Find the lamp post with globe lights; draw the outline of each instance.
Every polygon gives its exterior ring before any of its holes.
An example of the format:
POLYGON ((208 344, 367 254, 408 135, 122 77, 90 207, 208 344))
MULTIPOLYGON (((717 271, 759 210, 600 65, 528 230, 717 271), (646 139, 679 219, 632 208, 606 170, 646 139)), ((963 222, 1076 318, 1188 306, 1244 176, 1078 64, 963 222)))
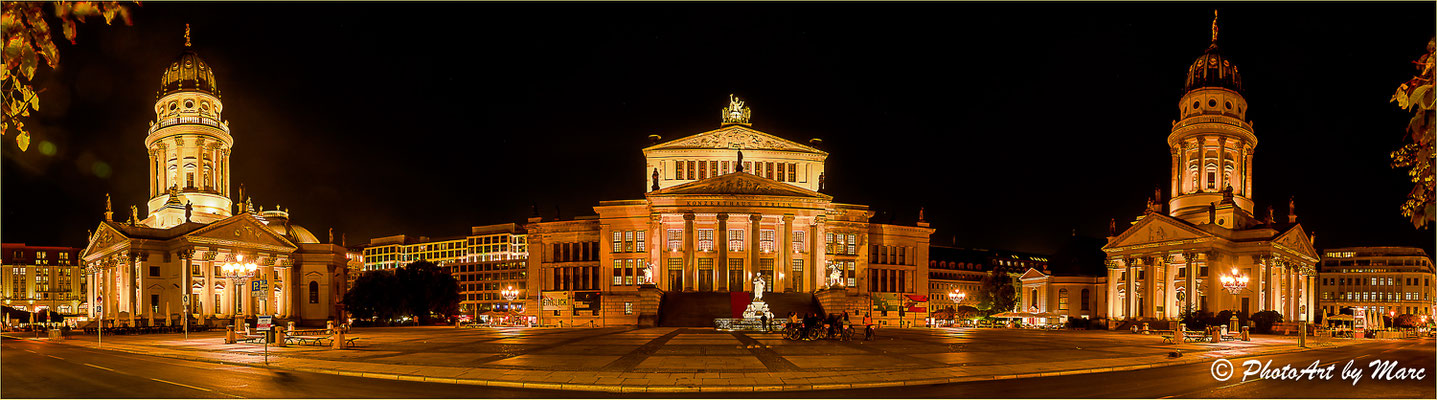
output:
POLYGON ((1220 281, 1223 288, 1230 293, 1234 295, 1233 313, 1230 320, 1230 330, 1237 330, 1236 324, 1238 320, 1237 313, 1238 294, 1246 288, 1249 281, 1249 277, 1240 273, 1237 268, 1233 268, 1230 275, 1226 274, 1220 276, 1220 281))
POLYGON ((506 301, 506 311, 512 318, 514 314, 512 307, 512 302, 519 296, 519 291, 514 289, 511 285, 505 289, 501 291, 501 295, 506 301))
POLYGON ((966 297, 966 293, 960 291, 955 288, 953 291, 947 294, 953 304, 952 308, 953 312, 953 319, 956 323, 956 308, 966 297))
POLYGON ((236 281, 238 283, 233 287, 236 291, 236 301, 233 308, 235 320, 235 329, 239 329, 243 323, 242 319, 243 315, 241 311, 243 299, 243 291, 246 281, 254 276, 258 270, 258 266, 253 263, 244 263, 241 256, 237 256, 235 262, 224 263, 221 267, 221 275, 236 281))

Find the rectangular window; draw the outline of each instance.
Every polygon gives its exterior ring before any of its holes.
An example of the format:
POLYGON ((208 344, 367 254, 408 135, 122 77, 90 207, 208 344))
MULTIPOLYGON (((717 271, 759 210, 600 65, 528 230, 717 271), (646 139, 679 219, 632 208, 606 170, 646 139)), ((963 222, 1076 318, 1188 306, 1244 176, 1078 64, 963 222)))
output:
POLYGON ((835 234, 831 232, 827 232, 825 236, 825 254, 834 254, 835 246, 835 234))
POLYGON ((667 239, 669 251, 677 252, 682 250, 682 229, 668 229, 667 239))
POLYGON ((848 234, 847 237, 848 244, 847 245, 847 252, 844 254, 852 255, 857 255, 856 247, 856 243, 857 243, 855 234, 848 234))
POLYGON ((786 173, 786 167, 787 167, 786 163, 779 163, 777 166, 777 180, 781 182, 784 181, 787 176, 786 173))
POLYGON ((741 229, 729 229, 727 237, 728 241, 729 251, 739 252, 744 250, 744 231, 741 229))
POLYGON ((698 250, 703 251, 712 251, 714 248, 714 229, 699 229, 697 232, 697 240, 698 250))
POLYGON ((774 163, 770 162, 765 162, 766 177, 770 179, 775 179, 775 167, 774 163))
POLYGON ((676 161, 673 169, 675 173, 674 180, 685 180, 685 176, 684 163, 683 161, 676 161))
POLYGON ((633 251, 638 252, 645 252, 646 250, 645 240, 646 232, 641 230, 635 232, 636 237, 635 248, 633 251))
POLYGON ((624 242, 625 244, 624 251, 629 252, 633 252, 634 250, 635 231, 624 231, 624 242))
POLYGON ((613 280, 612 285, 619 285, 623 284, 624 271, 623 266, 623 260, 617 259, 613 259, 613 280))
POLYGON ((708 161, 709 171, 709 176, 712 177, 718 176, 718 161, 714 160, 708 161))
POLYGON ((730 161, 725 160, 720 162, 720 173, 722 174, 726 174, 730 172, 730 161))
POLYGON ((877 264, 889 264, 889 246, 879 246, 879 256, 877 259, 877 264))
POLYGON ((683 259, 675 257, 668 259, 668 270, 682 270, 683 266, 683 259))
POLYGON ((806 240, 806 236, 804 231, 794 231, 792 241, 793 251, 796 253, 802 253, 806 252, 806 248, 805 244, 806 240))
POLYGON ((745 172, 752 174, 757 174, 753 166, 753 164, 750 160, 750 162, 744 162, 743 164, 743 168, 745 172))
POLYGON ((612 244, 612 252, 618 253, 623 251, 623 231, 613 231, 611 240, 612 244))
POLYGON ((760 230, 760 250, 766 253, 774 251, 774 242, 775 230, 768 229, 760 230))
POLYGON ((160 267, 158 266, 150 266, 149 269, 149 276, 154 277, 158 277, 160 274, 160 267))
POLYGON ((686 164, 688 172, 688 176, 690 180, 695 180, 699 179, 697 174, 696 165, 696 161, 687 161, 686 164))
POLYGON ((625 278, 625 285, 634 285, 636 282, 637 272, 636 268, 639 260, 633 259, 625 260, 625 269, 624 274, 625 278))
POLYGON ((789 163, 788 174, 788 182, 797 182, 797 163, 789 163))
POLYGON ((697 170, 698 174, 697 176, 699 180, 706 179, 709 177, 707 165, 707 161, 697 161, 697 170))

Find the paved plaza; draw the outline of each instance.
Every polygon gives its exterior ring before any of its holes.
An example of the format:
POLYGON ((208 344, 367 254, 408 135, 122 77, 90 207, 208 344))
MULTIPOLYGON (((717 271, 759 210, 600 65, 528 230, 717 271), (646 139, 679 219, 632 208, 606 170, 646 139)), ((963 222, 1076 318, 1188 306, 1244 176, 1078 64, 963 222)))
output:
MULTIPOLYGON (((706 328, 502 328, 396 327, 392 328, 357 328, 349 335, 359 337, 356 348, 341 350, 305 345, 268 348, 271 368, 368 377, 508 387, 621 392, 757 391, 840 389, 931 384, 1131 370, 1198 362, 1215 358, 1299 351, 1294 337, 1257 335, 1249 342, 1165 344, 1160 336, 1124 332, 987 329, 882 329, 876 341, 787 341, 778 334, 721 332, 706 328), (1175 350, 1184 353, 1179 357, 1170 357, 1175 350)), ((262 344, 224 344, 220 332, 192 333, 187 341, 177 334, 104 337, 103 349, 221 363, 264 364, 262 344)), ((71 336, 64 344, 97 347, 95 336, 71 336)), ((1308 347, 1329 347, 1357 343, 1352 340, 1311 340, 1308 347)))

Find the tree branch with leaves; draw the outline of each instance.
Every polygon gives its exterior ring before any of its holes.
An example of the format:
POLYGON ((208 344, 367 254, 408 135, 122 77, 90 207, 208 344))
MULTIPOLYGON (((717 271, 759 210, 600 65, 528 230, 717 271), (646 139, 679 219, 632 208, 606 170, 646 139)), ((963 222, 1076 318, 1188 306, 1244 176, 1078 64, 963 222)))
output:
POLYGON ((1435 184, 1433 165, 1437 158, 1434 148, 1434 125, 1437 121, 1437 111, 1434 107, 1434 46, 1437 42, 1435 37, 1426 45, 1426 52, 1415 63, 1418 74, 1398 87, 1391 100, 1405 110, 1413 111, 1414 115, 1408 123, 1404 146, 1390 154, 1392 168, 1406 168, 1414 186, 1401 208, 1403 217, 1408 217, 1416 228, 1421 228, 1429 224, 1437 223, 1437 212, 1434 208, 1434 189, 1435 184))
POLYGON ((4 92, 0 105, 0 136, 16 131, 16 143, 21 151, 27 150, 30 140, 30 134, 24 123, 33 111, 38 111, 40 106, 40 95, 44 90, 37 91, 32 85, 32 80, 42 58, 51 69, 59 66, 59 52, 53 40, 49 23, 45 19, 44 5, 53 5, 53 17, 60 19, 64 37, 74 45, 77 34, 77 23, 84 23, 87 17, 103 17, 108 26, 118 17, 127 25, 132 25, 128 7, 118 2, 81 1, 77 2, 30 2, 8 1, 3 3, 3 14, 0 18, 0 34, 3 38, 4 69, 0 76, 0 90, 4 92))

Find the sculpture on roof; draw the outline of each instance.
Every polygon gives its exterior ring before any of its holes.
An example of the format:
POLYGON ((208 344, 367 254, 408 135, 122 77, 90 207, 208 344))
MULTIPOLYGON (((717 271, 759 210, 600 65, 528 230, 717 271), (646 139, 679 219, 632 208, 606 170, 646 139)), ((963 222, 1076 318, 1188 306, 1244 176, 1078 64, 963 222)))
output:
POLYGON ((658 169, 654 167, 652 175, 652 182, 651 191, 655 191, 659 190, 659 183, 660 175, 658 169))
POLYGON ((743 161, 743 154, 741 150, 738 150, 737 154, 736 171, 739 172, 744 172, 743 161))
POLYGON ((722 109, 722 120, 723 124, 749 124, 750 114, 750 109, 746 107, 743 101, 730 94, 730 101, 729 106, 722 109))
POLYGON ((185 222, 191 222, 191 220, 193 209, 192 202, 186 202, 184 209, 185 209, 185 222))

